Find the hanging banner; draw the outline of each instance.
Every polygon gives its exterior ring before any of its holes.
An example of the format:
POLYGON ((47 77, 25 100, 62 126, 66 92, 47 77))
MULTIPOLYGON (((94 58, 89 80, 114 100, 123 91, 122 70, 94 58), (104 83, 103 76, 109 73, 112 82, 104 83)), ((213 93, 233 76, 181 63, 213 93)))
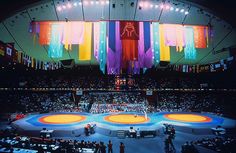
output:
POLYGON ((39 41, 40 45, 49 45, 51 36, 51 22, 44 21, 46 22, 41 22, 39 23, 40 27, 39 36, 39 41))
POLYGON ((63 44, 61 43, 62 35, 62 26, 59 24, 52 24, 51 29, 51 34, 52 32, 49 46, 48 55, 49 57, 54 58, 61 58, 63 54, 63 44))
POLYGON ((72 45, 75 44, 82 44, 84 40, 84 22, 80 22, 76 21, 77 22, 73 21, 75 22, 64 22, 60 25, 63 26, 63 39, 62 41, 66 50, 72 50, 72 45))
POLYGON ((84 25, 85 28, 84 33, 84 40, 83 44, 80 44, 79 47, 79 60, 91 60, 91 56, 92 42, 92 23, 90 22, 85 22, 84 25))
POLYGON ((186 45, 184 51, 185 59, 188 59, 192 60, 196 59, 196 49, 194 43, 194 31, 192 27, 185 27, 185 31, 186 45))
POLYGON ((168 46, 176 46, 176 51, 182 52, 181 51, 183 50, 184 44, 184 27, 182 25, 174 24, 163 24, 165 40, 165 45, 168 46))
POLYGON ((207 42, 206 37, 208 40, 208 33, 205 26, 193 26, 194 32, 194 42, 195 48, 207 48, 207 42))
POLYGON ((160 61, 170 61, 170 47, 165 45, 164 34, 164 29, 163 25, 159 25, 159 30, 160 44, 160 61))
POLYGON ((94 40, 93 44, 94 52, 94 56, 98 62, 99 51, 99 47, 100 33, 100 23, 98 22, 94 22, 93 25, 93 30, 94 34, 93 35, 94 38, 93 42, 94 40))
POLYGON ((0 55, 3 56, 5 55, 5 44, 4 43, 0 41, 0 55))
POLYGON ((100 65, 98 66, 100 66, 100 70, 105 74, 106 59, 107 49, 107 45, 106 30, 106 23, 107 22, 103 21, 98 22, 100 23, 100 31, 99 46, 99 61, 100 65))
POLYGON ((120 21, 120 36, 122 43, 122 63, 126 63, 126 61, 134 61, 138 60, 138 49, 139 31, 139 22, 133 21, 120 21))
POLYGON ((160 50, 159 45, 160 47, 159 41, 160 43, 159 36, 159 23, 157 22, 152 22, 151 27, 151 34, 152 42, 151 40, 152 44, 152 48, 154 56, 154 65, 157 66, 155 65, 159 64, 160 60, 160 50))

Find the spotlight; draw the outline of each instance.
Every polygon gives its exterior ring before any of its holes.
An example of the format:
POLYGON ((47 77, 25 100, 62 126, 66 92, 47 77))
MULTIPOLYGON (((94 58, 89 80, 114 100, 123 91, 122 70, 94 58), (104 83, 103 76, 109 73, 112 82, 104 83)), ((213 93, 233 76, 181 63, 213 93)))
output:
POLYGON ((143 7, 143 3, 141 1, 139 4, 140 7, 143 7))
POLYGON ((185 15, 189 14, 188 10, 187 12, 186 10, 185 15))
POLYGON ((109 4, 109 0, 106 0, 106 4, 109 4))
POLYGON ((153 8, 153 4, 150 4, 150 8, 153 8))
POLYGON ((184 11, 184 9, 181 9, 180 12, 183 13, 184 11))
POLYGON ((79 2, 79 5, 82 5, 82 2, 79 2))
POLYGON ((99 4, 99 2, 97 1, 94 3, 99 4))
POLYGON ((67 8, 71 8, 72 7, 70 3, 68 3, 67 6, 67 8))
POLYGON ((102 6, 103 5, 106 3, 103 1, 100 2, 102 6))
POLYGON ((76 1, 73 5, 76 7, 77 5, 76 1))
POLYGON ((91 1, 90 4, 93 5, 94 3, 94 1, 91 1))
POLYGON ((158 8, 160 6, 156 5, 155 4, 155 8, 158 8))
POLYGON ((170 7, 170 11, 173 11, 175 9, 172 7, 170 7))
POLYGON ((83 1, 84 5, 88 5, 88 1, 83 1))
POLYGON ((170 9, 170 6, 168 5, 166 5, 165 9, 168 10, 170 9))
POLYGON ((61 7, 64 9, 66 9, 66 6, 64 5, 61 7))
POLYGON ((57 8, 58 11, 61 11, 62 9, 59 5, 57 8))
POLYGON ((179 8, 176 8, 175 11, 178 12, 179 10, 179 8))
POLYGON ((162 10, 164 7, 164 5, 162 3, 160 7, 162 10))
POLYGON ((146 2, 145 4, 144 2, 144 7, 147 8, 148 6, 148 2, 146 2))

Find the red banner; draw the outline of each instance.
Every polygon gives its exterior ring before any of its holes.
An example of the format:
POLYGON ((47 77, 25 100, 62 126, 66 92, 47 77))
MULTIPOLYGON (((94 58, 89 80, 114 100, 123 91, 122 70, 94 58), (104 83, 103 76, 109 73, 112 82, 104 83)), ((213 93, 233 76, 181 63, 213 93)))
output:
POLYGON ((139 40, 139 22, 133 21, 120 21, 120 36, 121 40, 139 40))
POLYGON ((40 28, 39 37, 39 41, 40 45, 48 45, 50 43, 51 33, 51 22, 40 22, 40 28))
POLYGON ((123 62, 130 61, 137 61, 138 59, 138 40, 124 40, 120 41, 122 42, 122 60, 123 62))
POLYGON ((122 63, 126 63, 128 61, 137 61, 138 59, 138 49, 139 31, 139 22, 133 21, 120 21, 120 36, 122 44, 122 63))
POLYGON ((207 27, 203 26, 195 26, 193 27, 194 29, 194 39, 195 47, 198 48, 207 48, 207 46, 205 34, 205 28, 207 27))

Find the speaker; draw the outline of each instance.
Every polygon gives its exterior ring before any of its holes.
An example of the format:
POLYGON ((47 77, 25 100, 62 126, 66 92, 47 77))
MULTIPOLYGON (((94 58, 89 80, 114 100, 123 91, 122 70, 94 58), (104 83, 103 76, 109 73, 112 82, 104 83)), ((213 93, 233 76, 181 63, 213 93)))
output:
POLYGON ((160 61, 159 65, 161 66, 159 67, 167 67, 170 62, 166 61, 160 61))
POLYGON ((72 68, 75 64, 75 63, 74 59, 68 59, 66 60, 60 60, 61 63, 63 67, 68 68, 72 68))

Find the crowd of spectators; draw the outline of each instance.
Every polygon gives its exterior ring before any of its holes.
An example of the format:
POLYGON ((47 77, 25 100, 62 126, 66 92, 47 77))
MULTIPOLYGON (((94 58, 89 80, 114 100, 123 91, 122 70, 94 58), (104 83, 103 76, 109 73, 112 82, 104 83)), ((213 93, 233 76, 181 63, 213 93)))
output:
MULTIPOLYGON (((7 152, 21 151, 22 152, 35 152, 33 151, 40 153, 48 152, 57 153, 66 152, 70 153, 77 152, 84 152, 89 151, 87 152, 102 153, 106 153, 106 150, 111 151, 113 150, 112 142, 110 141, 106 143, 101 141, 102 142, 90 141, 79 140, 55 139, 43 138, 39 137, 35 137, 19 136, 14 130, 10 129, 6 129, 4 130, 0 130, 0 150, 7 152)), ((124 145, 121 141, 120 149, 124 149, 124 145)))
MULTIPOLYGON (((0 87, 16 88, 17 87, 40 88, 70 88, 93 89, 116 89, 115 82, 116 77, 108 75, 93 75, 93 73, 86 75, 69 75, 61 73, 52 75, 50 74, 41 74, 41 73, 25 75, 21 74, 17 77, 12 74, 8 75, 4 73, 1 77, 0 87)), ((146 75, 128 76, 130 75, 119 76, 120 78, 124 78, 127 80, 130 78, 134 79, 134 82, 132 84, 132 89, 151 89, 174 88, 201 88, 201 84, 207 85, 206 88, 232 88, 232 83, 228 80, 223 77, 214 77, 209 80, 209 76, 192 76, 187 74, 183 76, 173 75, 167 76, 169 75, 157 76, 153 75, 149 74, 150 75, 146 75)))
POLYGON ((186 142, 183 146, 182 144, 182 153, 196 153, 197 151, 196 146, 200 146, 217 152, 220 153, 231 153, 235 152, 235 147, 236 139, 232 137, 216 137, 214 138, 204 138, 200 140, 190 142, 186 142))
POLYGON ((191 111, 206 112, 212 112, 218 114, 224 113, 223 112, 224 107, 223 105, 220 101, 219 96, 215 93, 209 93, 203 92, 199 93, 185 92, 163 92, 158 94, 158 100, 157 111, 165 111, 169 112, 182 111, 187 112, 191 111))
POLYGON ((148 100, 148 96, 141 92, 109 92, 105 91, 101 92, 84 92, 81 96, 77 97, 74 92, 68 91, 46 91, 42 92, 36 91, 11 91, 7 92, 0 92, 0 101, 1 113, 15 113, 19 116, 21 113, 25 114, 32 113, 63 112, 88 112, 96 114, 98 113, 121 112, 138 112, 143 113, 144 111, 148 113, 159 112, 210 112, 219 115, 229 115, 233 117, 234 113, 235 114, 232 106, 236 98, 234 94, 223 93, 205 92, 185 92, 167 91, 157 92, 156 98, 153 99, 153 101, 148 100))
POLYGON ((76 112, 83 111, 85 107, 78 106, 74 101, 72 93, 68 92, 30 92, 23 91, 19 92, 9 92, 1 93, 0 96, 0 107, 3 108, 1 112, 12 113, 33 113, 37 112, 41 113, 45 112, 76 112))
POLYGON ((90 110, 90 113, 99 113, 118 112, 145 112, 148 104, 144 97, 142 97, 140 93, 125 93, 121 92, 123 93, 103 93, 91 94, 88 96, 92 96, 94 100, 94 102, 90 110))

